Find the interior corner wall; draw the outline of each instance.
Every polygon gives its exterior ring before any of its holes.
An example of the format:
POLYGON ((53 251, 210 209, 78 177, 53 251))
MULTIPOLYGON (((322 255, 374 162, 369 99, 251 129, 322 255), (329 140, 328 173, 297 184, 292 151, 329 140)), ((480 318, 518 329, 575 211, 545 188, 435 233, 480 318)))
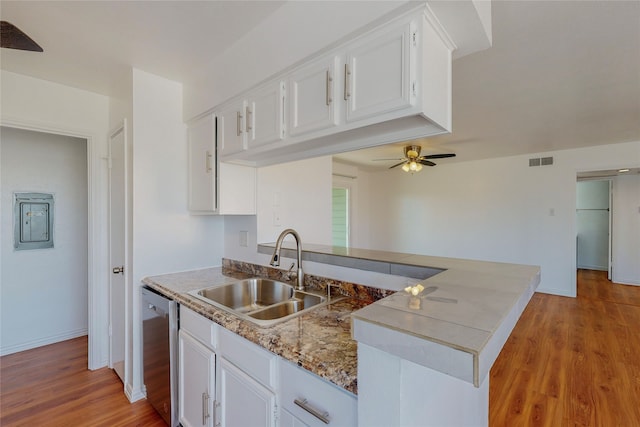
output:
POLYGON ((107 212, 108 174, 107 163, 104 159, 107 153, 107 139, 109 124, 109 98, 98 94, 6 71, 0 70, 0 124, 11 127, 86 138, 88 149, 87 157, 89 190, 88 210, 89 246, 88 254, 89 274, 89 305, 94 308, 89 317, 89 346, 88 365, 90 369, 95 369, 108 365, 108 316, 104 301, 108 301, 108 253, 107 212))
POLYGON ((131 362, 126 374, 130 396, 140 396, 142 388, 140 314, 140 280, 145 276, 221 265, 224 245, 224 219, 218 216, 196 216, 189 213, 187 207, 188 164, 187 153, 186 127, 182 120, 182 84, 135 69, 133 73, 132 130, 132 201, 132 286, 130 323, 127 327, 131 334, 131 340, 125 355, 131 362))
MULTIPOLYGON (((395 170, 371 174, 371 188, 375 188, 368 202, 371 219, 370 248, 429 255, 537 265, 541 266, 541 282, 538 291, 569 296, 576 296, 576 221, 575 217, 577 172, 640 166, 640 141, 552 152, 447 164, 443 163, 413 175, 395 170), (528 167, 528 158, 553 155, 554 164, 550 166, 528 167)), ((639 256, 637 250, 628 256, 639 256)))
POLYGON ((2 135, 0 146, 1 155, 2 207, 2 231, 1 252, 2 274, 0 284, 1 303, 0 316, 0 354, 5 355, 81 336, 87 335, 88 323, 87 236, 87 142, 83 139, 4 127, 0 131, 2 135), (53 247, 45 249, 19 250, 14 249, 14 225, 16 221, 13 201, 15 192, 33 192, 53 194, 53 247))

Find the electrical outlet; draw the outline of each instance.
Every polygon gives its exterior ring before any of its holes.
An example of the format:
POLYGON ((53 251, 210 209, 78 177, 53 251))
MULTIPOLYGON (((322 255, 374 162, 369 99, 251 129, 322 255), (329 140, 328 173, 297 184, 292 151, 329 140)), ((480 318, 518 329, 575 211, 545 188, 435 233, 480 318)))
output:
POLYGON ((248 231, 240 231, 239 236, 239 246, 242 247, 247 247, 248 245, 248 231))

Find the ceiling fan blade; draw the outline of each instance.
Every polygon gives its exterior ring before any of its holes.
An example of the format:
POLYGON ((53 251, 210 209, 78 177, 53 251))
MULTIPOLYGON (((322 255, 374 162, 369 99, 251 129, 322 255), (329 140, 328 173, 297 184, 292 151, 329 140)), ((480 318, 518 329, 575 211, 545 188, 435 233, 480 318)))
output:
POLYGON ((381 158, 383 159, 372 159, 372 161, 394 161, 405 160, 407 159, 401 158, 385 158, 387 159, 381 158))
POLYGON ((457 155, 452 153, 448 153, 446 154, 437 154, 421 156, 420 158, 423 159, 437 159, 454 157, 457 155))
POLYGON ((23 32, 12 24, 6 21, 0 21, 0 47, 14 49, 39 52, 43 52, 43 49, 39 45, 23 32))
POLYGON ((388 168, 391 169, 392 169, 398 166, 402 165, 406 163, 407 162, 403 160, 403 161, 394 165, 388 168))
POLYGON ((417 162, 423 165, 432 166, 436 166, 436 163, 432 162, 428 160, 424 159, 421 158, 416 160, 417 162))

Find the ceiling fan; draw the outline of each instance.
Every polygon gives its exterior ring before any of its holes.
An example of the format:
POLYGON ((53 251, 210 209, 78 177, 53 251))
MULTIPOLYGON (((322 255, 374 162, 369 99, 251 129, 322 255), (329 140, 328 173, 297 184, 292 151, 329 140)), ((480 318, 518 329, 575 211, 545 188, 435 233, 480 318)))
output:
POLYGON ((43 52, 43 49, 34 41, 22 31, 12 24, 6 21, 0 21, 0 47, 14 49, 39 52, 43 52))
POLYGON ((416 145, 409 145, 403 148, 405 157, 401 159, 375 159, 384 161, 393 160, 403 160, 388 169, 392 169, 402 165, 402 169, 406 172, 417 172, 422 169, 423 165, 430 166, 434 166, 437 164, 428 159, 435 159, 455 157, 456 155, 452 153, 436 154, 420 156, 421 147, 416 145))

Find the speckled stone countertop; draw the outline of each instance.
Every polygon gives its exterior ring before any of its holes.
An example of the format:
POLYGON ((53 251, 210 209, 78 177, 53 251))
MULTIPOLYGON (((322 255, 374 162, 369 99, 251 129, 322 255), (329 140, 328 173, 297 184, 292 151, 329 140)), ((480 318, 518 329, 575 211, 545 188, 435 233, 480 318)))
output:
POLYGON ((218 267, 144 278, 141 282, 231 331, 343 388, 357 395, 357 343, 351 338, 351 313, 367 305, 371 302, 361 299, 342 297, 331 301, 328 305, 314 309, 309 312, 269 327, 261 327, 214 306, 207 304, 188 294, 188 292, 210 286, 224 285, 241 279, 258 276, 255 274, 241 272, 227 268, 218 267))

